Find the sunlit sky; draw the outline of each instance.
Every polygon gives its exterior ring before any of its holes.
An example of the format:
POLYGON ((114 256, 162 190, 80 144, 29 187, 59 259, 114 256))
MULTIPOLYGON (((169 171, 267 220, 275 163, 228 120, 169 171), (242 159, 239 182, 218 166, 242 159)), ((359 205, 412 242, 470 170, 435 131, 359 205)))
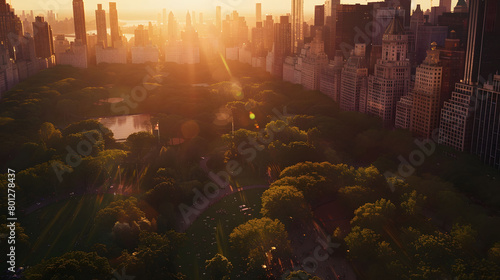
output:
MULTIPOLYGON (((255 12, 255 3, 259 2, 262 3, 262 10, 263 14, 270 13, 278 15, 290 12, 291 0, 179 0, 116 0, 120 18, 127 19, 135 18, 135 19, 153 16, 156 20, 156 15, 165 7, 168 11, 173 10, 177 17, 184 16, 187 10, 205 13, 206 20, 214 17, 215 11, 215 6, 221 6, 225 12, 229 12, 233 10, 237 10, 243 15, 253 16, 255 12)), ((47 10, 54 10, 58 13, 60 17, 71 16, 72 0, 8 0, 16 10, 33 10, 37 15, 47 10)), ((104 9, 108 10, 108 1, 98 0, 84 0, 86 10, 91 16, 99 3, 103 4, 104 9)), ((304 0, 304 9, 306 18, 312 16, 314 9, 314 5, 324 4, 325 0, 304 0)), ((424 10, 431 7, 431 0, 417 0, 412 2, 412 10, 420 3, 424 10)), ((368 1, 358 0, 341 0, 341 4, 350 4, 359 3, 364 4, 368 1)), ((439 4, 439 0, 433 0, 432 4, 435 6, 439 4)), ((452 7, 456 5, 457 0, 452 0, 452 7)))

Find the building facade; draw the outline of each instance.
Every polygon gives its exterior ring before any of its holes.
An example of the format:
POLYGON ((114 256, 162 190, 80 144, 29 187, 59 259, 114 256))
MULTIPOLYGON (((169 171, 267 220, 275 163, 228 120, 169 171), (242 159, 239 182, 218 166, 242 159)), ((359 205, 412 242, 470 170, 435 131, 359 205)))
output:
POLYGON ((396 103, 404 96, 408 93, 410 80, 410 63, 407 57, 408 49, 408 37, 405 33, 403 26, 398 17, 395 17, 388 26, 383 37, 382 54, 382 58, 378 60, 375 66, 374 74, 368 77, 367 108, 367 113, 373 115, 380 117, 386 126, 390 126, 394 125, 394 121, 396 109, 396 103))

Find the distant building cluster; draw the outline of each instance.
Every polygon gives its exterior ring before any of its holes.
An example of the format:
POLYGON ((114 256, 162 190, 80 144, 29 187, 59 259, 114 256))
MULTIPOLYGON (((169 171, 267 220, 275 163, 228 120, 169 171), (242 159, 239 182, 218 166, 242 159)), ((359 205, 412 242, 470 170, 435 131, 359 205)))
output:
POLYGON ((95 11, 95 26, 88 33, 83 0, 73 0, 73 19, 58 20, 52 11, 48 12, 46 20, 23 11, 20 19, 4 0, 0 0, 0 92, 4 92, 20 81, 42 69, 58 64, 65 64, 83 68, 99 63, 160 63, 197 64, 204 60, 223 58, 227 60, 239 61, 264 70, 285 81, 302 85, 304 89, 320 91, 338 103, 341 110, 359 112, 379 117, 387 128, 410 130, 416 137, 427 139, 478 155, 485 162, 500 170, 500 110, 498 101, 500 88, 500 16, 499 1, 461 0, 453 8, 450 0, 440 0, 438 5, 424 12, 418 4, 413 12, 411 0, 389 0, 352 5, 340 4, 340 0, 329 0, 314 7, 314 19, 304 19, 304 0, 290 0, 290 13, 281 16, 263 15, 261 2, 255 5, 255 25, 236 11, 224 12, 220 6, 215 7, 215 18, 191 10, 186 13, 185 24, 181 26, 172 12, 160 11, 156 22, 132 27, 120 27, 116 2, 110 2, 107 12, 100 3, 95 11), (54 34, 51 26, 58 29, 54 34))
POLYGON ((0 0, 0 99, 4 92, 10 89, 18 83, 35 74, 39 71, 53 66, 56 62, 54 54, 54 46, 52 38, 52 31, 49 24, 45 21, 43 17, 36 16, 31 23, 26 23, 31 33, 23 33, 23 23, 11 7, 5 0, 0 0))

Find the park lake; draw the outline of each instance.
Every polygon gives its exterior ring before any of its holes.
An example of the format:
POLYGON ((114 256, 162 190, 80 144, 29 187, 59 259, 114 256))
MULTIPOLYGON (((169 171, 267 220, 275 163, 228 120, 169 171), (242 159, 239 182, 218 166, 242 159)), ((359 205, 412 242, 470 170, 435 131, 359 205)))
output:
POLYGON ((121 142, 125 141, 128 136, 134 133, 142 131, 152 132, 151 116, 148 114, 139 114, 135 115, 116 116, 100 118, 98 119, 101 124, 108 128, 112 131, 117 142, 121 142))

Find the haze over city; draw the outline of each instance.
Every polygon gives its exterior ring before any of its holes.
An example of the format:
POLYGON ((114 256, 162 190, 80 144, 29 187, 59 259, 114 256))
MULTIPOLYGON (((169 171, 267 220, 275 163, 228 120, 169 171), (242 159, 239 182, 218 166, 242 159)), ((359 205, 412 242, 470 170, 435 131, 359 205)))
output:
POLYGON ((278 280, 437 280, 441 279, 500 280, 500 0, 385 0, 358 3, 336 0, 299 0, 135 1, 59 0, 13 1, 0 0, 0 255, 0 280, 278 280))
MULTIPOLYGON (((248 16, 253 16, 254 12, 255 3, 262 3, 262 8, 264 13, 272 13, 277 15, 288 13, 290 9, 290 3, 286 0, 270 0, 262 1, 254 0, 250 1, 244 0, 195 0, 175 1, 147 0, 141 1, 139 6, 138 1, 126 0, 121 1, 117 1, 121 11, 122 19, 146 20, 150 17, 155 18, 158 11, 164 8, 177 14, 185 13, 187 11, 203 12, 207 14, 208 18, 212 18, 216 6, 220 6, 224 7, 226 11, 236 10, 243 15, 248 16)), ((56 11, 60 17, 72 17, 71 0, 58 0, 54 1, 40 0, 11 0, 12 6, 18 10, 33 10, 40 13, 43 10, 52 9, 56 11)), ((304 0, 304 13, 308 21, 313 15, 314 9, 314 5, 324 4, 324 1, 318 0, 304 0)), ((415 9, 416 5, 421 4, 423 10, 430 9, 432 3, 434 6, 439 4, 439 0, 418 0, 412 2, 412 9, 415 9)), ((90 0, 85 2, 85 10, 90 12, 94 10, 98 3, 105 4, 109 1, 90 0)), ((364 4, 375 1, 342 0, 341 4, 355 4, 357 3, 364 4)), ((452 6, 454 7, 458 0, 452 0, 452 6)))

